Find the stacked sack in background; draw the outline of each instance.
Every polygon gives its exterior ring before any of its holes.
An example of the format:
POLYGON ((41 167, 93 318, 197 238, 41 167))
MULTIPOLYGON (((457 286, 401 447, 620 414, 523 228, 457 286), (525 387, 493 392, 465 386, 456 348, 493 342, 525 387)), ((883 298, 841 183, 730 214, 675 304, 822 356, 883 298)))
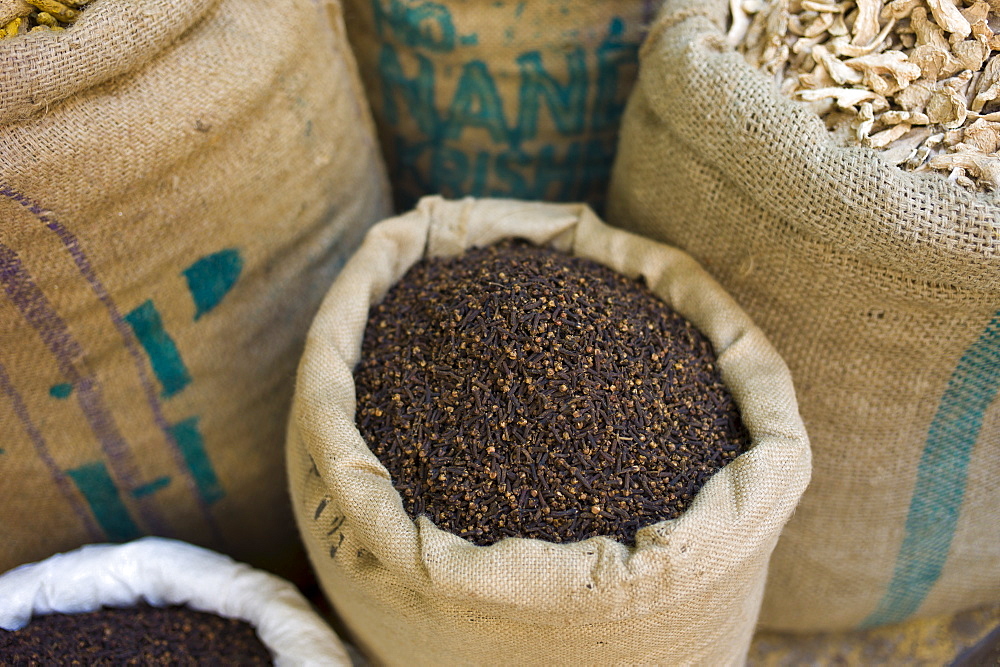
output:
POLYGON ((842 629, 878 625, 1000 601, 1000 531, 996 531, 1000 493, 1000 402, 1000 198, 959 187, 940 173, 907 174, 872 149, 836 143, 815 112, 780 95, 771 77, 751 68, 726 40, 730 4, 723 0, 668 0, 643 50, 639 81, 626 111, 609 200, 611 222, 688 250, 724 285, 765 331, 790 366, 815 456, 813 480, 775 550, 761 618, 763 627, 790 630, 842 629))
POLYGON ((303 565, 281 470, 283 436, 295 368, 307 327, 327 286, 370 224, 388 214, 390 198, 371 123, 336 2, 177 0, 159 3, 99 0, 83 8, 76 23, 64 31, 40 30, 0 41, 0 417, 0 534, 0 571, 88 542, 124 541, 146 534, 171 536, 224 551, 246 561, 297 577, 303 565))
POLYGON ((443 2, 388 0, 344 0, 347 25, 378 126, 399 210, 410 209, 422 195, 437 194, 453 197, 468 195, 563 201, 585 201, 598 208, 603 204, 624 103, 635 78, 637 48, 658 3, 650 0, 450 0, 443 2))

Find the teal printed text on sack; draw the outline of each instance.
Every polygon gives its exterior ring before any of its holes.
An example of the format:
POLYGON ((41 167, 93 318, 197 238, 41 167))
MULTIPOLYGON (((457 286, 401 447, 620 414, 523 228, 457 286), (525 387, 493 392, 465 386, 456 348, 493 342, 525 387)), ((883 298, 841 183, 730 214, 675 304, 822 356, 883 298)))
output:
POLYGON ((460 33, 447 6, 434 2, 411 3, 400 0, 372 0, 375 30, 381 43, 377 66, 382 98, 378 115, 393 130, 388 148, 395 157, 393 177, 412 201, 426 193, 564 200, 586 199, 596 191, 603 194, 615 149, 617 128, 637 60, 637 38, 627 39, 625 19, 609 15, 601 41, 588 50, 580 44, 557 50, 534 48, 493 63, 480 58, 458 59, 461 65, 441 65, 439 55, 460 53, 479 43, 478 35, 460 33), (497 83, 516 77, 516 85, 497 83))

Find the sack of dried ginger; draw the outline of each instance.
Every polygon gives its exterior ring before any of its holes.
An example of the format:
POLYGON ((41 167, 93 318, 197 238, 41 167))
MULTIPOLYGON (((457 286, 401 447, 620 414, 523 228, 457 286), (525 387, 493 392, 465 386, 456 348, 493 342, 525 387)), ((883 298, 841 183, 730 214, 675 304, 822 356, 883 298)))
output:
MULTIPOLYGON (((736 25, 745 16, 740 4, 734 21, 728 0, 668 0, 642 51, 640 77, 625 114, 620 149, 613 173, 608 216, 613 223, 683 248, 702 262, 761 326, 789 364, 814 452, 813 480, 776 547, 761 615, 762 626, 792 631, 874 626, 1000 600, 1000 533, 996 529, 1000 499, 1000 327, 1000 196, 977 191, 975 170, 906 171, 881 144, 892 118, 919 132, 918 113, 948 121, 946 99, 965 100, 967 126, 946 127, 944 132, 962 131, 967 144, 993 112, 993 96, 977 85, 993 66, 990 19, 978 20, 984 4, 924 0, 866 3, 787 2, 777 9, 760 8, 772 23, 736 25), (982 58, 984 73, 951 72, 950 60, 922 107, 892 109, 892 99, 912 102, 929 77, 912 68, 914 53, 982 58), (779 38, 758 42, 761 67, 751 66, 726 38, 765 29, 779 38), (918 17, 933 19, 935 12, 962 16, 970 31, 920 27, 918 17), (810 74, 816 86, 835 87, 825 78, 844 77, 838 95, 805 106, 810 74), (859 48, 887 41, 898 46, 875 54, 893 66, 861 68, 859 48), (786 79, 809 43, 814 57, 830 64, 786 79), (939 47, 939 36, 949 47, 940 52, 920 44, 920 30, 939 47), (824 57, 813 31, 830 35, 824 57), (854 119, 847 108, 851 94, 859 101, 854 119), (842 123, 824 123, 840 113, 842 123)), ((958 154, 945 147, 926 164, 958 154)))
POLYGON ((885 160, 907 171, 938 171, 967 189, 991 191, 1000 186, 1000 64, 996 51, 1000 46, 1000 3, 981 0, 820 0, 752 0, 731 3, 732 13, 728 39, 752 65, 774 76, 781 93, 811 106, 845 145, 863 145, 881 150, 885 160))

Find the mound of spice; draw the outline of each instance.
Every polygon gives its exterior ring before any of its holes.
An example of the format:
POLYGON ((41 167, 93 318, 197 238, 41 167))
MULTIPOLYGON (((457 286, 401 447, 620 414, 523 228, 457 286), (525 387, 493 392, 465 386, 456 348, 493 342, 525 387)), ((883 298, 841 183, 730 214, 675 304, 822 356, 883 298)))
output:
POLYGON ((81 8, 93 0, 0 0, 0 40, 39 30, 63 30, 79 18, 81 8))
POLYGON ((841 142, 880 149, 885 160, 907 171, 939 171, 969 190, 992 191, 1000 187, 1000 66, 995 51, 1000 48, 1000 2, 988 0, 731 0, 733 11, 729 39, 752 65, 774 77, 783 94, 813 107, 841 142))
POLYGON ((451 259, 427 259, 416 264, 370 312, 356 374, 358 430, 389 472, 410 516, 426 515, 439 527, 484 546, 511 535, 565 543, 603 534, 631 545, 639 528, 681 515, 710 476, 749 447, 749 438, 733 400, 716 370, 714 352, 706 337, 641 284, 595 262, 512 240, 451 259))
POLYGON ((12 665, 98 664, 105 665, 189 665, 210 664, 273 665, 271 655, 248 623, 178 606, 160 608, 143 604, 128 608, 106 608, 92 612, 76 614, 54 614, 35 617, 26 627, 16 631, 0 631, 0 664, 12 665))

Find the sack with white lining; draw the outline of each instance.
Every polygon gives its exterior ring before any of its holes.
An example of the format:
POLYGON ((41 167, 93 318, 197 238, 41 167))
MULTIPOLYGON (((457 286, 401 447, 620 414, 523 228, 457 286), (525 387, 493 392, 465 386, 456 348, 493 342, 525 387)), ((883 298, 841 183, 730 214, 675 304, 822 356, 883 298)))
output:
MULTIPOLYGON (((0 630, 15 631, 30 625, 33 619, 50 614, 82 614, 108 608, 128 608, 146 604, 160 607, 179 606, 249 623, 278 666, 326 665, 349 666, 352 660, 339 638, 293 584, 281 578, 218 553, 175 540, 149 537, 122 544, 94 544, 21 566, 0 575, 0 630)), ((112 635, 107 646, 116 642, 112 635)))

